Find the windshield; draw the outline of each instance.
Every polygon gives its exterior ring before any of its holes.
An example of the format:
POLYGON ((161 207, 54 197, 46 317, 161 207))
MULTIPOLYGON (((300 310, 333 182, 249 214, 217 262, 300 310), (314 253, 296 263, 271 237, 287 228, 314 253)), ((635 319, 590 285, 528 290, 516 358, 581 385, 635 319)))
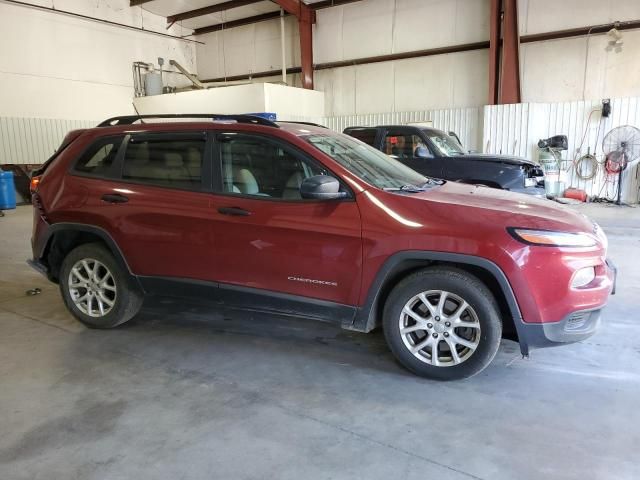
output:
POLYGON ((438 150, 442 156, 452 156, 463 155, 464 153, 462 148, 455 139, 443 132, 435 130, 426 130, 425 133, 438 150))
POLYGON ((382 189, 401 189, 408 186, 420 187, 429 183, 429 179, 409 168, 372 147, 345 135, 338 136, 330 135, 312 135, 307 137, 308 142, 335 160, 339 164, 364 181, 382 189))

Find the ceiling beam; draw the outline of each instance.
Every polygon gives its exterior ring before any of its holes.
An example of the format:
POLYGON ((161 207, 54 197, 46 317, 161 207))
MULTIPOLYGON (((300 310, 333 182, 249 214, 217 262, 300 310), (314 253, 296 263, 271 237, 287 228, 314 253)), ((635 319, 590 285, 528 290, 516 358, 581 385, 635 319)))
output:
POLYGON ((200 8, 172 15, 167 17, 167 23, 172 24, 179 21, 216 13, 261 2, 265 0, 230 0, 223 3, 200 8))
MULTIPOLYGON (((226 22, 204 27, 194 29, 193 35, 199 35, 214 32, 225 30, 236 27, 257 23, 263 21, 274 19, 280 17, 280 11, 274 11, 276 12, 271 12, 241 19, 226 22)), ((287 16, 290 14, 284 14, 287 16)))
POLYGON ((307 5, 311 8, 315 10, 323 9, 327 8, 334 7, 356 2, 363 1, 361 0, 326 0, 307 5))
POLYGON ((300 0, 271 0, 278 5, 286 12, 299 18, 300 18, 304 15, 309 15, 310 7, 300 0))
POLYGON ((148 3, 153 0, 130 0, 130 7, 133 7, 138 6, 143 4, 148 3))
MULTIPOLYGON (((276 11, 226 22, 204 27, 194 29, 194 35, 198 35, 225 30, 273 19, 279 18, 280 13, 276 11)), ((309 5, 310 9, 317 10, 361 1, 363 0, 326 0, 309 5)), ((285 12, 285 16, 289 16, 291 14, 285 12)))

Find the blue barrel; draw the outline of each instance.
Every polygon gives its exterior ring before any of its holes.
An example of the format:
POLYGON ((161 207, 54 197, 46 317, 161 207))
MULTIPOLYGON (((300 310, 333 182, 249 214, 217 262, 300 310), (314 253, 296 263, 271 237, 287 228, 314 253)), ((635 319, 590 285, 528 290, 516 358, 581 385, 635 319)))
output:
POLYGON ((9 171, 4 171, 0 170, 0 210, 16 209, 16 197, 13 172, 9 171))

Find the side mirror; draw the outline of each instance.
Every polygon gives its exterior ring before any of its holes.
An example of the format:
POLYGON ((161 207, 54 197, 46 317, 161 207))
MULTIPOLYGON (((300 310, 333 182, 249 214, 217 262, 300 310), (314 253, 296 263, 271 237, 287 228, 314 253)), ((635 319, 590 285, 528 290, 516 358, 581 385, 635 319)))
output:
POLYGON ((414 155, 418 158, 431 158, 432 156, 428 148, 424 146, 419 146, 415 149, 414 155))
POLYGON ((462 147, 462 143, 460 139, 457 134, 453 131, 449 131, 448 134, 450 136, 454 138, 461 147, 462 147))
POLYGON ((334 177, 325 175, 317 175, 305 179, 300 186, 300 194, 303 199, 309 199, 324 200, 345 198, 348 194, 340 191, 340 183, 334 177))

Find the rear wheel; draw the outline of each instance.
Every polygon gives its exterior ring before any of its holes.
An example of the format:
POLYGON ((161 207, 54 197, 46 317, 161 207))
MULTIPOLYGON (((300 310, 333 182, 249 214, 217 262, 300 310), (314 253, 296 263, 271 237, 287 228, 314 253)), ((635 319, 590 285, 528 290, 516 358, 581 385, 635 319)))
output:
POLYGON ((473 376, 486 368, 497 352, 501 338, 502 328, 498 307, 490 291, 479 279, 459 269, 443 267, 432 267, 413 273, 400 282, 392 291, 385 305, 383 321, 385 336, 392 351, 401 364, 417 375, 440 380, 451 380, 473 376))
POLYGON ((60 278, 60 287, 63 299, 70 312, 80 321, 91 328, 111 328, 119 325, 127 321, 137 314, 142 304, 143 296, 133 283, 129 274, 123 270, 110 253, 101 243, 92 243, 78 246, 67 255, 62 264, 60 278))

